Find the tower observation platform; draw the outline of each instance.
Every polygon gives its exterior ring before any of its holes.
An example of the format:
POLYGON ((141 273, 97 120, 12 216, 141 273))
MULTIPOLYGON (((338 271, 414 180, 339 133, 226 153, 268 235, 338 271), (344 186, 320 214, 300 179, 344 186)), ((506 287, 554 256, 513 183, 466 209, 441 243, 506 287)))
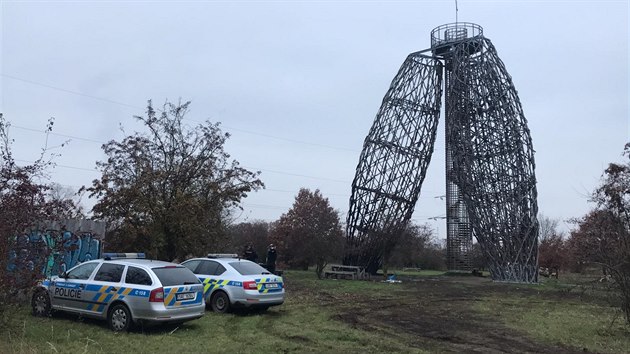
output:
POLYGON ((454 46, 464 43, 467 49, 468 54, 471 55, 481 50, 482 46, 481 39, 483 36, 483 28, 477 24, 464 22, 459 22, 457 23, 445 24, 437 27, 431 31, 431 49, 434 56, 439 57, 448 58, 452 53, 454 46))

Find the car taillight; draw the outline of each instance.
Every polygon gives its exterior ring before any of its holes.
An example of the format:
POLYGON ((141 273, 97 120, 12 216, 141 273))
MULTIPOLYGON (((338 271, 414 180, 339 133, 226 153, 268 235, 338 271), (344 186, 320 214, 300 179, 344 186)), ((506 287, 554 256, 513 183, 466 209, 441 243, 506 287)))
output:
POLYGON ((152 302, 164 302, 164 292, 162 287, 155 289, 150 292, 150 296, 149 301, 152 302))
POLYGON ((247 282, 243 282, 243 288, 247 290, 257 290, 257 285, 255 281, 245 281, 247 282))

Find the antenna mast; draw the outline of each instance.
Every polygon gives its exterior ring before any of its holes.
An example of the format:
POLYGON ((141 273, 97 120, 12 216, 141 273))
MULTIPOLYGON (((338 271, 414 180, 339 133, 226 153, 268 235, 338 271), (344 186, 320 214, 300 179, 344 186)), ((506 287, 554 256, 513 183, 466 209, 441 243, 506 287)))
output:
POLYGON ((458 22, 458 5, 457 0, 455 0, 456 10, 456 25, 458 22))

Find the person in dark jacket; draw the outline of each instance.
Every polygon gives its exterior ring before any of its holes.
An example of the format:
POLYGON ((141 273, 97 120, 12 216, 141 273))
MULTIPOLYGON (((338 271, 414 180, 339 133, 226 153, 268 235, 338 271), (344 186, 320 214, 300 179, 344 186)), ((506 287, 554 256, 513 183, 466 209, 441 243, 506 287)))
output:
POLYGON ((258 256, 256 252, 253 248, 252 244, 249 244, 246 248, 244 252, 244 258, 255 263, 257 262, 258 256))
POLYGON ((268 247, 267 254, 266 263, 266 267, 271 273, 275 273, 276 269, 276 264, 277 254, 275 246, 271 243, 268 247))

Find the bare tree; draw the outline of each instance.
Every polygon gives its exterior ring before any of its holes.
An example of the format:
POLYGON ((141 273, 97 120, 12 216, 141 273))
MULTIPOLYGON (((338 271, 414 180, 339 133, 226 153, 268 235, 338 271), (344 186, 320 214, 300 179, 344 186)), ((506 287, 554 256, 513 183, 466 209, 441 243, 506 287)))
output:
POLYGON ((549 276, 553 274, 557 277, 561 269, 565 267, 568 261, 568 252, 567 245, 564 239, 564 234, 558 230, 559 221, 557 219, 553 219, 541 214, 538 218, 540 227, 539 240, 539 251, 538 265, 542 268, 541 275, 545 276, 549 276))
POLYGON ((558 228, 559 220, 550 218, 543 214, 539 214, 538 218, 539 222, 539 242, 545 241, 546 239, 554 236, 558 234, 558 228))
POLYGON ((560 270, 564 268, 568 260, 568 249, 562 233, 552 233, 540 241, 539 246, 539 266, 545 268, 546 272, 540 273, 544 276, 549 276, 553 274, 558 277, 560 270))
POLYGON ((80 218, 85 217, 85 213, 82 204, 82 199, 84 192, 75 191, 71 187, 67 186, 54 182, 49 185, 50 189, 48 194, 51 200, 61 200, 73 203, 73 207, 74 213, 73 218, 80 218))

